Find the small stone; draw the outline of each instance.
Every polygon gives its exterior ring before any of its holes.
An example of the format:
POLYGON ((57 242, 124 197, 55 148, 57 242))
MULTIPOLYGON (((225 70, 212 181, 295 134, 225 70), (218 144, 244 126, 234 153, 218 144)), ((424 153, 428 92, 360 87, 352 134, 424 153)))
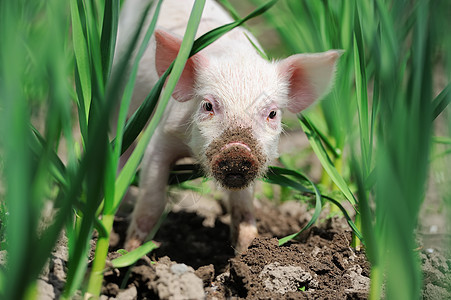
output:
POLYGON ((119 292, 116 298, 116 299, 121 300, 133 300, 137 299, 138 295, 138 293, 137 289, 135 285, 131 285, 126 289, 124 290, 119 292))
POLYGON ((47 282, 43 281, 45 280, 38 279, 37 281, 38 299, 41 300, 53 300, 55 299, 55 295, 54 290, 52 285, 47 282))
POLYGON ((176 275, 182 275, 187 272, 188 272, 188 266, 185 264, 175 264, 171 266, 171 272, 176 275))
POLYGON ((307 286, 314 280, 313 276, 309 272, 298 266, 283 266, 276 262, 265 266, 259 276, 264 281, 264 285, 267 290, 273 292, 280 294, 285 294, 289 292, 297 292, 299 287, 307 286))
POLYGON ((174 264, 168 259, 162 258, 155 266, 156 276, 156 280, 150 282, 151 289, 157 294, 160 299, 205 299, 205 294, 202 280, 194 274, 194 269, 183 264, 174 264))

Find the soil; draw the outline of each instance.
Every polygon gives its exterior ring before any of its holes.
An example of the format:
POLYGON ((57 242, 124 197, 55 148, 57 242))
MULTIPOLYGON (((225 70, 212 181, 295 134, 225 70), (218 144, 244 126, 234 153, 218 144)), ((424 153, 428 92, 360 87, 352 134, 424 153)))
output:
MULTIPOLYGON (((336 217, 313 228, 304 234, 299 241, 294 241, 279 247, 277 237, 283 237, 300 229, 306 222, 309 214, 304 205, 294 202, 287 202, 278 207, 262 201, 257 204, 257 221, 261 237, 255 240, 245 252, 236 255, 229 241, 228 214, 210 199, 197 199, 195 207, 184 207, 176 206, 167 216, 154 240, 162 245, 147 258, 140 261, 137 266, 131 268, 130 277, 126 281, 125 288, 135 290, 140 299, 197 299, 205 297, 209 299, 224 299, 232 297, 247 299, 337 299, 366 299, 369 286, 369 275, 370 267, 363 252, 356 252, 350 248, 351 232, 344 221, 336 217)), ((105 277, 106 283, 103 293, 109 297, 118 297, 127 269, 111 272, 105 277)), ((121 237, 126 226, 126 219, 117 219, 115 227, 121 237)))
MULTIPOLYGON (((305 203, 289 201, 277 206, 265 200, 256 200, 256 215, 260 235, 246 251, 236 254, 229 241, 229 226, 230 217, 219 201, 191 192, 177 192, 178 203, 173 205, 154 239, 161 246, 130 268, 110 269, 105 273, 104 285, 101 299, 367 299, 370 279, 370 266, 363 251, 356 251, 350 248, 351 232, 344 219, 337 217, 328 218, 326 208, 316 225, 302 234, 298 240, 279 246, 276 237, 282 237, 297 231, 309 220, 311 213, 305 203)), ((423 248, 421 254, 425 278, 423 299, 449 299, 451 260, 435 250, 423 248)), ((66 252, 65 243, 63 239, 58 245, 48 266, 39 283, 42 299, 57 299, 65 280, 66 252)), ((122 246, 128 222, 127 218, 118 216, 114 225, 109 260, 119 256, 116 250, 122 246)))

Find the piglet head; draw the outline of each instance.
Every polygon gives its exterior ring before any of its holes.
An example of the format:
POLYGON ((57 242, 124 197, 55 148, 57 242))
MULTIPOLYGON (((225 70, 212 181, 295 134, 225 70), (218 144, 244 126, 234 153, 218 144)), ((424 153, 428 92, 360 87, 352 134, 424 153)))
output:
MULTIPOLYGON (((277 62, 269 62, 261 58, 253 48, 244 42, 224 43, 220 47, 208 48, 189 59, 172 97, 179 102, 192 101, 194 108, 193 117, 190 124, 190 146, 193 152, 208 174, 215 178, 222 187, 229 189, 241 189, 247 187, 259 176, 264 174, 270 161, 278 156, 278 142, 282 128, 281 121, 282 109, 286 108, 292 112, 297 113, 308 107, 327 92, 332 84, 337 60, 341 51, 331 51, 315 54, 297 54, 277 62)), ((156 63, 157 71, 161 75, 177 55, 182 40, 158 29, 155 34, 156 40, 156 63)))

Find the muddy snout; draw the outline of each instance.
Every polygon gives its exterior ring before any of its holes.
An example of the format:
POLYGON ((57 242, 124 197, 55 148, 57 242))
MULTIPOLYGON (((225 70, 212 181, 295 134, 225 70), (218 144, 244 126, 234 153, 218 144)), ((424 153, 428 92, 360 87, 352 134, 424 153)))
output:
POLYGON ((258 161, 251 153, 248 147, 242 146, 237 143, 231 143, 226 145, 220 153, 213 158, 212 165, 213 176, 218 180, 226 187, 235 189, 239 189, 247 186, 258 174, 258 161))
POLYGON ((241 189, 246 187, 261 173, 266 161, 260 150, 258 143, 250 134, 247 130, 229 130, 225 132, 218 138, 212 142, 206 154, 209 161, 211 172, 213 176, 220 184, 229 189, 241 189))

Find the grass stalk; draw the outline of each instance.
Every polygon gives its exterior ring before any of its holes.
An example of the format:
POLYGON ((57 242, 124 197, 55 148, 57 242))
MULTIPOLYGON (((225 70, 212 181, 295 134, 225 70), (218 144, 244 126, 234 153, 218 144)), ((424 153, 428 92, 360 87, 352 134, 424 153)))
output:
MULTIPOLYGON (((182 72, 187 59, 188 59, 200 19, 205 1, 200 1, 196 1, 188 23, 187 31, 184 38, 178 57, 175 61, 171 76, 164 91, 161 102, 157 107, 157 110, 148 127, 142 137, 138 145, 130 158, 130 161, 139 161, 136 157, 142 157, 144 150, 160 119, 169 100, 176 83, 182 72)), ((108 249, 109 236, 108 235, 99 238, 100 245, 97 246, 95 264, 93 267, 88 287, 88 293, 96 297, 100 294, 101 285, 103 276, 103 269, 105 265, 105 260, 108 249)), ((102 218, 102 223, 108 233, 112 228, 115 210, 113 209, 112 214, 105 214, 102 218)), ((135 164, 133 169, 136 169, 137 164, 135 164)), ((130 164, 127 162, 126 166, 130 164)), ((114 197, 112 199, 114 202, 114 197)))
POLYGON ((87 298, 96 298, 100 295, 103 279, 103 275, 105 267, 106 260, 106 256, 108 252, 109 247, 109 233, 113 227, 114 219, 114 215, 109 214, 102 216, 101 224, 105 228, 105 232, 108 233, 107 235, 99 235, 96 246, 95 251, 94 258, 90 273, 86 294, 87 298))
MULTIPOLYGON (((112 231, 115 213, 122 197, 116 198, 115 176, 120 154, 120 150, 121 138, 116 144, 117 146, 114 152, 109 147, 107 151, 109 154, 108 167, 105 178, 105 192, 103 206, 103 210, 100 221, 100 226, 102 226, 96 246, 94 258, 88 282, 86 293, 89 297, 97 298, 100 294, 103 280, 103 274, 105 267, 109 246, 109 233, 112 231)), ((122 127, 124 123, 127 110, 130 102, 131 94, 123 96, 123 101, 121 104, 120 115, 118 123, 118 134, 122 138, 122 127)), ((117 15, 118 5, 115 9, 105 11, 112 15, 113 21, 116 25, 109 26, 113 30, 117 30, 117 15)), ((158 16, 159 5, 149 27, 148 33, 152 34, 156 21, 156 16, 158 16)), ((148 38, 143 41, 143 49, 147 44, 148 38)), ((112 57, 106 61, 112 65, 112 57)), ((114 48, 114 43, 110 43, 109 48, 114 48)), ((138 55, 135 66, 142 55, 138 55)), ((134 79, 132 78, 129 83, 134 84, 134 79)), ((150 4, 145 10, 147 12, 150 8, 150 4)), ((107 51, 106 55, 113 55, 107 51)), ((116 41, 115 37, 110 40, 116 41)), ((107 16, 104 17, 104 24, 107 16)), ((137 74, 136 71, 131 74, 137 74)), ((117 74, 112 75, 117 77, 117 74)))

